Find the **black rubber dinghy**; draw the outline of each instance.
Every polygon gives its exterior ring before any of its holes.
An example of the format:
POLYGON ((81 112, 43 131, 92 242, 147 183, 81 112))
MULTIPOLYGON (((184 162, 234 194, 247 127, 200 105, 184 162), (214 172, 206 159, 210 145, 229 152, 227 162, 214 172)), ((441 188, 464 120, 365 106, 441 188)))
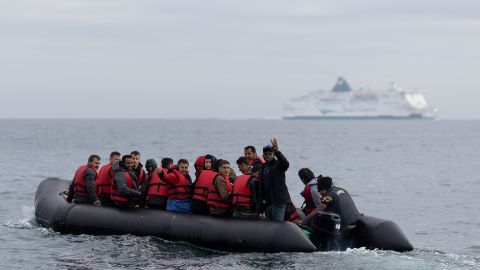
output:
MULTIPOLYGON (((200 246, 219 250, 249 252, 312 252, 318 249, 297 225, 289 222, 277 222, 261 220, 249 220, 225 219, 189 214, 178 214, 165 211, 149 209, 118 209, 114 207, 105 207, 90 205, 67 203, 62 196, 64 190, 68 189, 70 181, 62 180, 55 178, 50 178, 41 182, 38 187, 35 198, 35 214, 36 220, 40 225, 62 233, 102 235, 129 234, 143 236, 154 236, 177 241, 185 241, 200 246)), ((358 237, 360 245, 372 249, 376 248, 403 251, 409 250, 413 248, 394 222, 364 216, 359 223, 358 237)))

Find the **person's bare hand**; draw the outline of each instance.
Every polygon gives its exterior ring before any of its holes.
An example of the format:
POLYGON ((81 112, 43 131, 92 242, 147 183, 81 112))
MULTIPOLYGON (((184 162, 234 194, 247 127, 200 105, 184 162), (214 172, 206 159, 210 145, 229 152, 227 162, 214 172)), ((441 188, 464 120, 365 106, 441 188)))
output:
POLYGON ((276 138, 272 138, 271 140, 271 144, 275 153, 277 151, 279 150, 278 145, 277 139, 276 138))

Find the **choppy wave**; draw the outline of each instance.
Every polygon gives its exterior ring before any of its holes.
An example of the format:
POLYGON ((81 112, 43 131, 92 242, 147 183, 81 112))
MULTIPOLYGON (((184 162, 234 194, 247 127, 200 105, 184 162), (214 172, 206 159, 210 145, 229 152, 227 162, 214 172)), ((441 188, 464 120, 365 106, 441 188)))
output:
MULTIPOLYGON (((156 237, 141 237, 130 235, 108 236, 76 235, 63 235, 37 225, 34 220, 34 207, 22 206, 22 214, 7 221, 4 225, 9 228, 21 230, 28 229, 39 231, 41 235, 59 243, 54 245, 56 249, 54 258, 56 267, 77 269, 80 265, 86 268, 131 268, 154 269, 162 268, 171 269, 193 269, 197 268, 208 269, 289 269, 293 268, 310 269, 442 269, 480 269, 480 259, 474 256, 451 254, 439 250, 427 249, 416 249, 411 252, 403 253, 379 250, 369 250, 364 248, 352 249, 342 252, 290 253, 267 254, 261 253, 231 253, 202 248, 188 243, 171 241, 156 237), (75 247, 77 251, 71 254, 71 247, 75 247)), ((471 249, 478 250, 479 246, 472 246, 471 249)))
POLYGON ((22 206, 21 212, 22 214, 6 221, 4 224, 6 227, 18 229, 31 229, 37 226, 34 214, 35 210, 33 206, 32 207, 26 206, 22 206))

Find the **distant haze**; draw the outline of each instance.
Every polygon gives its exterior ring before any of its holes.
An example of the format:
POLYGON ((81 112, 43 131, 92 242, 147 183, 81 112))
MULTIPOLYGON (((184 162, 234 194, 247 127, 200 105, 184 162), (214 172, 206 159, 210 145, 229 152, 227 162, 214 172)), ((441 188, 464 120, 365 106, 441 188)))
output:
POLYGON ((391 81, 406 89, 424 90, 429 105, 439 108, 440 118, 480 118, 480 77, 480 1, 413 0, 395 1, 368 0, 364 1, 175 1, 112 0, 54 1, 0 0, 0 118, 248 118, 281 117, 283 101, 311 90, 331 88, 339 75, 345 77, 353 88, 387 89, 391 81))

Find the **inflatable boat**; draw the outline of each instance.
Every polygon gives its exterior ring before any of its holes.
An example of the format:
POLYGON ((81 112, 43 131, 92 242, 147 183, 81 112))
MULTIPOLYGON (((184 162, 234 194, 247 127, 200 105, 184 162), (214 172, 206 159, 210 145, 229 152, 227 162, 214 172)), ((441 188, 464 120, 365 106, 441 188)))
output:
MULTIPOLYGON (((336 244, 338 239, 340 225, 338 216, 334 214, 326 214, 315 217, 311 233, 307 233, 298 226, 289 222, 280 222, 261 220, 245 220, 216 218, 190 214, 180 214, 159 210, 137 208, 133 209, 122 209, 90 205, 69 203, 64 200, 63 191, 67 189, 71 181, 49 178, 39 184, 35 198, 35 216, 38 224, 62 233, 102 235, 108 235, 129 234, 143 236, 154 236, 177 241, 186 241, 195 245, 219 250, 247 252, 311 252, 319 250, 333 250, 346 248, 336 244)), ((390 221, 366 216, 362 217, 350 238, 351 247, 365 247, 371 249, 382 249, 400 251, 408 251, 414 249, 398 226, 390 221)))

